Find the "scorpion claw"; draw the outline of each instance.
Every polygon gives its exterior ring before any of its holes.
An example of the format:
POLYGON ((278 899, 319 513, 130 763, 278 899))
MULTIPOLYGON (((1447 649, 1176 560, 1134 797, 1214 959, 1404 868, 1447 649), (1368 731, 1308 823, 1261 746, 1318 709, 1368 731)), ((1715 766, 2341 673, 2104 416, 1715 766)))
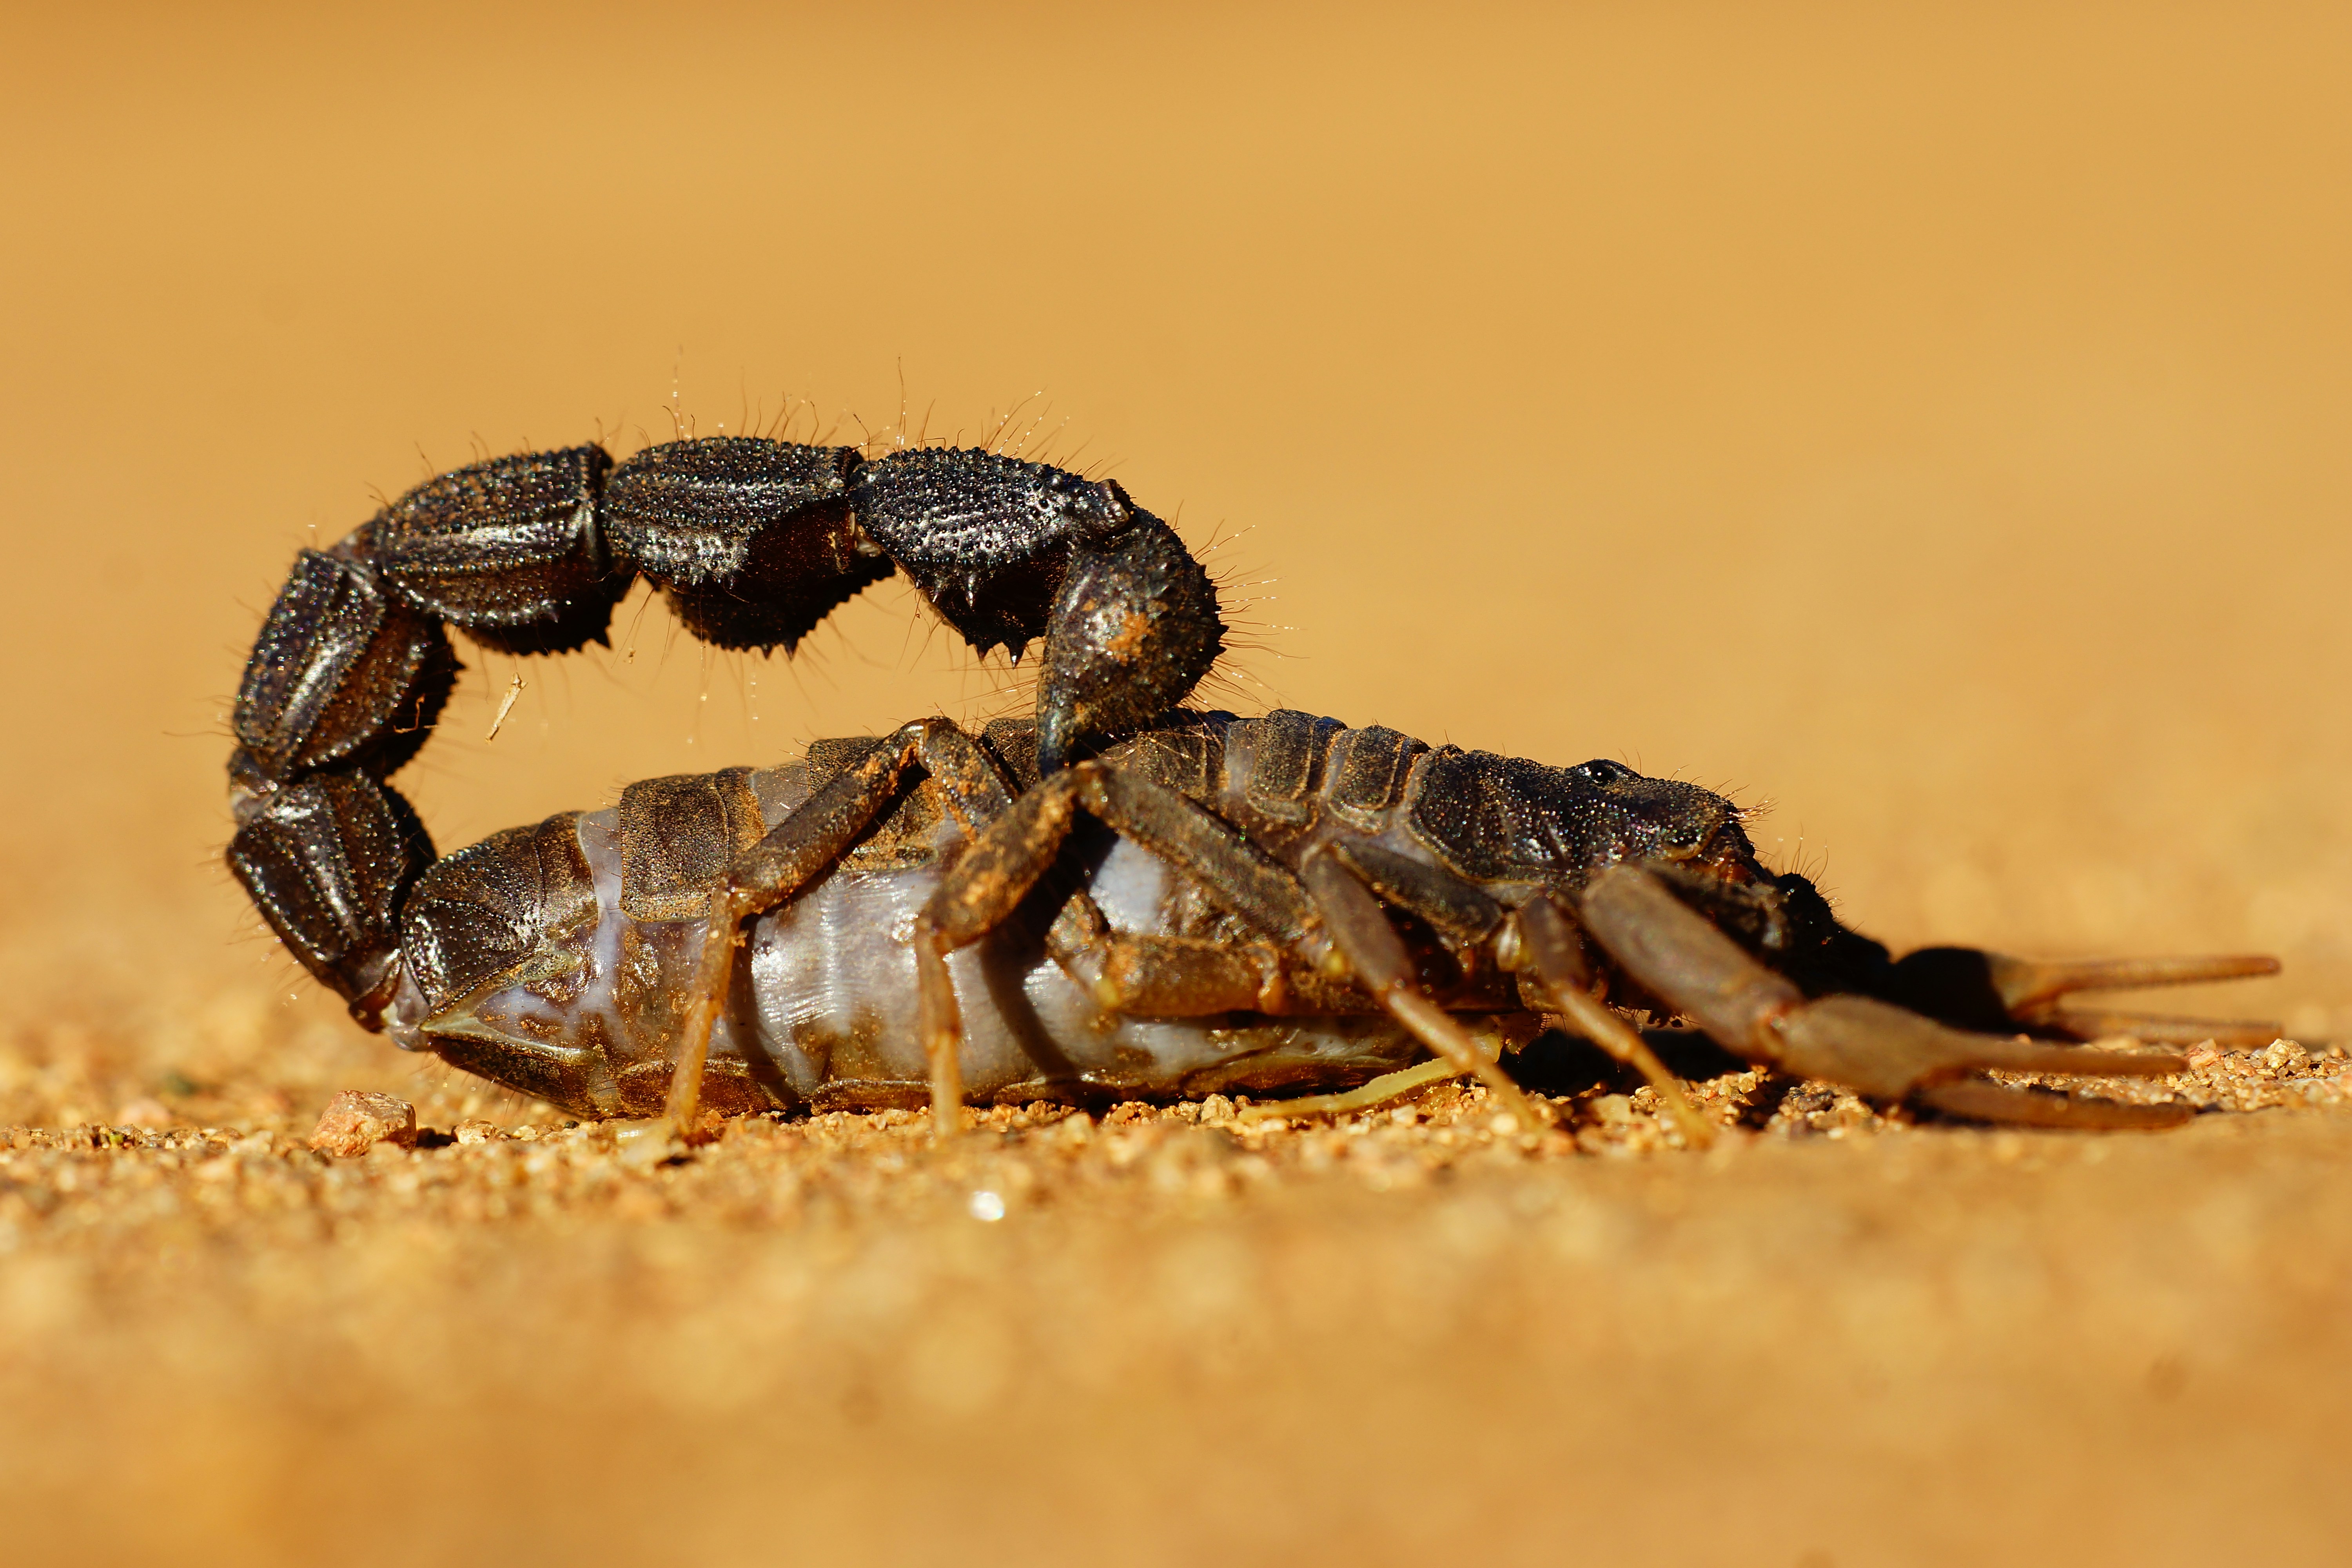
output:
POLYGON ((1595 875, 1583 896, 1581 913, 1586 929, 1628 972, 1732 1052, 1752 1061, 1844 1086, 1877 1101, 1911 1101, 1973 1119, 2054 1126, 2147 1126, 2173 1124, 2177 1113, 2015 1091, 1971 1076, 1984 1068, 2094 1077, 2161 1076, 2186 1069, 2185 1059, 2165 1051, 2105 1051, 1969 1032, 1876 998, 1839 993, 1809 1000, 1791 982, 1767 969, 1646 872, 1622 864, 1595 875))
POLYGON ((2021 1021, 2082 1040, 2126 1037, 2150 1045, 2191 1046, 2208 1043, 2225 1049, 2257 1049, 2281 1037, 2284 1030, 2275 1020, 2237 1020, 2151 1014, 2115 1009, 2052 1007, 2023 1016, 2021 1021))
POLYGON ((2029 961, 1990 952, 1987 957, 1990 978, 2011 1012, 2033 1008, 2076 992, 2145 988, 2276 974, 2281 965, 2275 957, 2250 954, 2080 961, 2029 961))
POLYGON ((2130 1104, 2095 1099, 2080 1099, 2045 1091, 2008 1087, 1976 1078, 1927 1086, 1912 1095, 1914 1101, 1944 1113, 1967 1120, 2057 1129, 2090 1131, 2158 1131, 2181 1125, 2197 1115, 2195 1108, 2185 1103, 2130 1104))
POLYGON ((1884 994, 1907 1006, 1969 1028, 2007 1030, 2021 1025, 2084 1040, 2119 1035, 2154 1042, 2192 1044, 2209 1040, 2225 1047, 2251 1047, 2267 1045, 2281 1033, 2275 1022, 2257 1020, 2204 1020, 2062 1005, 2062 999, 2074 994, 2206 983, 2274 974, 2281 966, 2274 957, 2250 954, 2081 961, 2033 961, 1969 948, 1942 947, 1916 951, 1897 963, 1884 994))
POLYGON ((1839 994, 1800 1003, 1788 1010, 1761 1016, 1749 1026, 1749 1037, 1774 1065, 1805 1076, 1839 1082, 1876 1099, 1899 1100, 1980 1068, 2084 1076, 2164 1076, 2186 1069, 2186 1060, 2171 1052, 2098 1050, 1964 1032, 1872 997, 1839 994))

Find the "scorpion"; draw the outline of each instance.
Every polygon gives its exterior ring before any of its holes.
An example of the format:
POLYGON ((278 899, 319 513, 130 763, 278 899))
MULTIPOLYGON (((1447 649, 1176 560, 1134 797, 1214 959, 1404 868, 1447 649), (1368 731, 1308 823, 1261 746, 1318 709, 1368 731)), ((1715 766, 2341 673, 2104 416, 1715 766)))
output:
POLYGON ((1283 709, 1254 719, 1183 707, 1223 644, 1215 584, 1171 529, 1112 483, 979 449, 924 447, 886 454, 736 436, 656 444, 616 467, 598 446, 493 458, 426 480, 327 551, 304 551, 264 621, 234 707, 229 868, 296 959, 395 1044, 590 1119, 642 1119, 683 1138, 703 1114, 929 1105, 937 1136, 961 1128, 967 1104, 1245 1094, 1289 1114, 1370 1106, 1445 1077, 1474 1076, 1526 1128, 1545 1121, 1504 1062, 1549 1028, 1586 1038, 1645 1079, 1692 1144, 1710 1132, 1639 1023, 1678 1017, 1745 1062, 1935 1116, 2056 1128, 2161 1128, 2192 1112, 1999 1082, 1992 1071, 2102 1079, 2181 1071, 2174 1051, 2084 1045, 2114 1033, 2150 1045, 2266 1043, 2272 1027, 2074 1009, 2072 994, 2274 973, 2261 955, 2041 963, 1969 948, 1891 952, 1843 924, 1810 879, 1763 866, 1731 801, 1606 760, 1553 767, 1283 709), (883 736, 817 742, 794 761, 632 784, 609 810, 562 813, 436 859, 424 825, 386 781, 428 734, 457 673, 446 626, 495 650, 558 654, 601 639, 632 580, 648 578, 693 635, 723 647, 793 649, 835 605, 896 570, 976 649, 1044 647, 1035 714, 969 730, 933 717, 883 736))

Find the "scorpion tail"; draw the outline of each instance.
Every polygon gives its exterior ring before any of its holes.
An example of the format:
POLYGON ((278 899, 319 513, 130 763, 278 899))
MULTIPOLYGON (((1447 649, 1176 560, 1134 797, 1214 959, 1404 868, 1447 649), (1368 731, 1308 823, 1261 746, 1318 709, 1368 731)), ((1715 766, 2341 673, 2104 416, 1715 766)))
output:
POLYGON ((1173 531, 1159 519, 1139 511, 1127 534, 1107 548, 1076 552, 1051 613, 1038 702, 1040 769, 1048 773, 1062 766, 1081 737, 1113 735, 1137 727, 1181 701, 1211 668, 1223 643, 1214 582, 1173 531))

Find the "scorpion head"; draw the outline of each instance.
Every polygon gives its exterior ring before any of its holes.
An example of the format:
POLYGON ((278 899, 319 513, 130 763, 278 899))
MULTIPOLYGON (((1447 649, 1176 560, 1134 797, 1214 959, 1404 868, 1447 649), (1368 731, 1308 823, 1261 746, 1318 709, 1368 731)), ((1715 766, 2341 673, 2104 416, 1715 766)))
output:
POLYGON ((1538 880, 1578 889, 1593 872, 1618 862, 1639 862, 1675 875, 1723 883, 1751 883, 1762 875, 1735 806, 1717 795, 1680 781, 1647 777, 1605 758, 1568 768, 1448 748, 1427 757, 1411 809, 1413 830, 1460 872, 1482 882, 1538 880))
POLYGON ((1638 861, 1671 868, 1684 877, 1746 884, 1762 875, 1737 807, 1720 795, 1681 781, 1646 777, 1620 763, 1599 759, 1563 770, 1585 823, 1585 842, 1580 847, 1582 869, 1622 861, 1638 861))
POLYGON ((1796 872, 1770 873, 1757 858, 1737 807, 1720 796, 1686 783, 1644 777, 1618 763, 1602 760, 1566 771, 1584 780, 1605 805, 1597 815, 1611 834, 1601 857, 1588 866, 1623 861, 1640 862, 1715 924, 1811 991, 1844 988, 1869 990, 1888 963, 1885 948, 1843 927, 1814 882, 1796 872))

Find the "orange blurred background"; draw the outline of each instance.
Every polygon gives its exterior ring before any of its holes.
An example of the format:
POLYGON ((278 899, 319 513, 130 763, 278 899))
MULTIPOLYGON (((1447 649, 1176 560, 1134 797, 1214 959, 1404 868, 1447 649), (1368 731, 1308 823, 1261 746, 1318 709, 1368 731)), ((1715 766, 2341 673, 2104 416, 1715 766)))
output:
MULTIPOLYGON (((1006 413, 1219 550, 1250 645, 1221 701, 1299 707, 1562 763, 1604 754, 1772 803, 1760 841, 1826 879, 1851 921, 1899 943, 1971 939, 2043 951, 2270 949, 2287 976, 2226 1000, 2317 1036, 2352 1024, 2352 826, 2345 808, 2352 350, 2352 13, 2329 5, 1657 5, 1451 8, 776 7, 16 8, 1 54, 0 511, 15 591, 0 626, 2 1026, 33 1031, 59 1010, 273 1009, 347 1029, 264 934, 220 869, 226 713, 251 635, 298 547, 336 538, 412 482, 488 451, 743 428, 801 408, 799 430, 985 436, 1006 413)), ((981 718, 1026 702, 889 585, 849 606, 793 664, 709 654, 634 599, 612 653, 530 664, 478 654, 436 742, 400 779, 446 849, 654 773, 755 760, 932 710, 981 718), (495 742, 488 719, 519 668, 529 684, 495 742)))
MULTIPOLYGON (((221 868, 227 711, 253 633, 292 560, 426 476, 490 452, 793 424, 854 440, 1015 431, 1172 518, 1226 576, 1244 644, 1216 700, 1297 707, 1563 763, 1608 755, 1763 802, 1762 847, 1822 878, 1851 921, 1897 944, 1969 940, 2038 952, 2273 950, 2286 973, 2185 1005, 2279 1016, 2305 1041, 2352 1035, 2352 8, 2320 5, 789 7, 14 5, 0 16, 0 1122, 76 1129, 140 1106, 284 1144, 337 1088, 391 1088, 445 1127, 475 1102, 355 1027, 270 940, 221 868)), ((444 1223, 402 1195, 456 1159, 301 1164, 331 1202, 264 1212, 297 1163, 250 1153, 20 1152, 0 1236, 0 1511, 32 1546, 115 1560, 432 1561, 778 1556, 826 1534, 971 1560, 1221 1561, 1557 1561, 1571 1539, 1612 1562, 1897 1562, 2340 1556, 2345 1193, 2341 1135, 2316 1116, 2216 1117, 2174 1140, 1962 1133, 1753 1144, 1734 1158, 1531 1163, 1378 1196, 1307 1164, 1219 1209, 1134 1180, 997 1227, 929 1205, 956 1178, 843 1152, 791 1223, 665 1205, 730 1179, 791 1185, 746 1156, 564 1199, 562 1167, 514 1191, 511 1221, 444 1223), (926 1426, 923 1381, 974 1342, 1028 1404, 926 1426)), ((895 584, 848 605, 793 663, 709 654, 638 595, 607 653, 535 662, 476 653, 441 732, 399 779, 446 850, 653 774, 782 757, 814 737, 1024 708, 1023 680, 970 657, 895 584)))

